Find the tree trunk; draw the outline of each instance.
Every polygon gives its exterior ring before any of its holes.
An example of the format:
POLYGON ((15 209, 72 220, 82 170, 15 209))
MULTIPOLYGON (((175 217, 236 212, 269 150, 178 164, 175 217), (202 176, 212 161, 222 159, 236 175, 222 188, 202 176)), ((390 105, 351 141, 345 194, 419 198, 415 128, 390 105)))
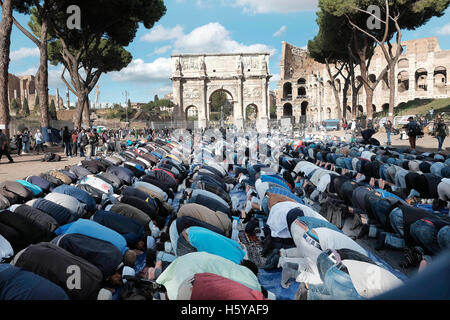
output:
POLYGON ((336 77, 333 77, 328 61, 327 59, 326 61, 326 65, 329 76, 332 82, 332 87, 335 99, 337 112, 337 117, 340 121, 341 120, 342 114, 340 106, 340 100, 339 93, 336 87, 335 81, 336 77))
POLYGON ((347 119, 347 105, 348 101, 347 94, 349 87, 349 80, 347 77, 345 80, 343 91, 343 116, 346 121, 347 119))
POLYGON ((9 59, 10 50, 12 25, 13 21, 12 16, 12 0, 4 0, 2 7, 2 19, 0 23, 0 124, 5 126, 4 132, 7 137, 9 137, 9 127, 10 119, 8 95, 8 73, 10 58, 9 59))
MULTIPOLYGON (((367 122, 373 118, 373 107, 372 109, 373 101, 373 90, 368 83, 369 79, 367 69, 366 61, 361 59, 360 67, 361 73, 361 78, 363 79, 363 83, 366 94, 366 108, 367 122)), ((364 54, 364 58, 365 60, 365 56, 364 54)))
POLYGON ((388 117, 391 122, 393 121, 393 116, 395 104, 395 66, 396 60, 394 60, 389 63, 389 82, 390 88, 389 107, 389 112, 388 117))
POLYGON ((47 21, 44 19, 41 26, 40 53, 40 65, 38 73, 37 84, 40 105, 40 118, 41 128, 49 127, 49 118, 48 111, 49 107, 48 88, 48 59, 47 44, 48 30, 47 21))
POLYGON ((352 120, 356 120, 357 112, 357 97, 358 91, 356 87, 354 67, 353 63, 350 67, 350 72, 351 82, 350 80, 352 91, 352 120))
POLYGON ((84 110, 84 106, 87 96, 82 93, 81 92, 77 98, 77 104, 73 120, 75 129, 79 129, 82 128, 82 115, 84 110))
POLYGON ((91 126, 90 121, 90 102, 88 96, 87 99, 84 104, 83 110, 83 114, 82 116, 83 120, 83 124, 88 127, 90 127, 91 126))

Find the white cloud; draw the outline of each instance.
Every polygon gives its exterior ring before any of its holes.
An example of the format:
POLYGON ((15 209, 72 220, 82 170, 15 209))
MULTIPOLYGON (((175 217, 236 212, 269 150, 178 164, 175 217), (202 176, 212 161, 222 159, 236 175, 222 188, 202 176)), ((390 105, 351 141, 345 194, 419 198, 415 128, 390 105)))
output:
POLYGON ((38 57, 40 56, 40 52, 38 48, 20 48, 19 50, 13 51, 10 53, 10 57, 11 61, 16 61, 30 57, 38 57))
POLYGON ((450 23, 445 25, 437 31, 438 34, 443 35, 450 35, 450 23))
POLYGON ((277 50, 264 44, 259 44, 245 45, 232 39, 228 30, 219 23, 215 23, 210 23, 197 28, 188 34, 184 35, 176 40, 174 44, 174 51, 178 53, 236 53, 241 52, 245 53, 254 52, 267 52, 273 55, 277 50))
POLYGON ((279 81, 281 80, 280 74, 275 74, 271 77, 270 81, 269 86, 271 89, 276 89, 279 81))
POLYGON ((273 37, 278 37, 285 33, 285 32, 287 28, 284 24, 280 29, 273 34, 273 37))
MULTIPOLYGON (((62 81, 61 76, 64 68, 62 65, 57 68, 49 68, 49 76, 48 78, 49 88, 55 88, 53 89, 59 88, 60 90, 59 91, 60 95, 64 94, 66 89, 66 84, 62 81)), ((69 73, 66 71, 65 73, 66 79, 69 83, 71 83, 69 73)))
POLYGON ((318 5, 318 0, 235 0, 234 6, 243 7, 245 13, 251 13, 263 14, 267 13, 288 13, 306 11, 313 11, 317 9, 318 5))
MULTIPOLYGON (((61 65, 57 67, 50 67, 48 71, 48 83, 49 89, 54 91, 57 87, 58 88, 65 90, 66 86, 64 82, 62 81, 61 76, 63 70, 63 66, 61 65)), ((40 65, 35 65, 31 67, 22 72, 17 73, 18 76, 32 75, 35 76, 38 70, 39 66, 40 65)), ((70 84, 70 77, 67 71, 66 70, 65 76, 66 74, 66 79, 70 84)), ((60 89, 60 93, 61 95, 61 91, 60 89)))
POLYGON ((157 54, 163 54, 170 50, 172 47, 171 45, 167 45, 167 46, 160 47, 155 49, 154 53, 157 54))
POLYGON ((147 82, 157 82, 166 81, 170 78, 171 74, 171 58, 159 58, 154 61, 149 63, 144 62, 142 59, 136 59, 131 62, 127 67, 118 72, 110 72, 111 79, 115 81, 147 82))
POLYGON ((31 67, 22 72, 17 73, 18 76, 32 75, 35 76, 39 67, 39 65, 35 65, 31 67))
POLYGON ((150 42, 157 42, 176 39, 182 36, 183 34, 183 29, 182 27, 178 25, 172 28, 170 28, 166 29, 163 25, 159 25, 155 27, 149 33, 141 37, 141 41, 150 42))
POLYGON ((159 95, 164 95, 172 92, 173 91, 173 87, 172 86, 168 84, 168 85, 161 87, 158 88, 154 90, 155 93, 159 95))

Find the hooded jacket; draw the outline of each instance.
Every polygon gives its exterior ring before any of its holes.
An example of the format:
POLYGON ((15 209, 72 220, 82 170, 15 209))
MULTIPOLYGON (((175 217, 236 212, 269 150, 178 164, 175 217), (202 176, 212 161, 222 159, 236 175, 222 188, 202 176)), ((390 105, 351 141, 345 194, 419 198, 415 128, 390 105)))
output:
POLYGON ((76 175, 78 179, 84 178, 86 176, 90 175, 91 173, 90 171, 80 166, 72 166, 69 171, 76 175))
POLYGON ((31 245, 23 251, 18 254, 13 261, 14 265, 34 273, 49 280, 64 289, 70 299, 77 300, 91 300, 96 299, 102 282, 103 276, 99 269, 87 261, 53 244, 44 242, 36 245, 31 245), (70 279, 71 275, 75 275, 79 271, 79 286, 77 286, 75 281, 70 279))
POLYGON ((73 186, 65 185, 61 185, 54 189, 52 193, 58 193, 67 195, 75 198, 86 205, 86 210, 91 211, 95 210, 96 204, 95 199, 87 192, 79 188, 73 186))
POLYGON ((33 193, 21 184, 15 181, 8 181, 0 183, 0 188, 4 189, 15 194, 19 196, 20 201, 26 202, 27 201, 31 200, 33 197, 33 193))
POLYGON ((33 202, 32 207, 38 209, 54 218, 58 222, 59 226, 76 220, 78 218, 72 214, 70 210, 54 202, 47 200, 43 198, 40 198, 33 202))
POLYGON ((131 205, 124 203, 117 202, 109 209, 112 211, 130 218, 139 223, 146 228, 148 228, 148 225, 151 220, 151 219, 146 213, 131 205))
POLYGON ((55 230, 55 235, 72 234, 77 233, 94 238, 106 241, 114 245, 121 251, 123 256, 128 249, 125 238, 121 235, 115 231, 104 226, 94 221, 84 219, 80 219, 74 222, 64 225, 55 230))
POLYGON ((149 202, 142 200, 139 198, 131 196, 125 196, 127 195, 120 197, 120 202, 123 203, 128 204, 140 210, 148 215, 152 220, 156 218, 156 215, 157 207, 153 206, 153 202, 149 202))
POLYGON ((105 280, 115 271, 122 261, 122 255, 118 248, 112 244, 106 241, 79 234, 66 234, 57 237, 51 241, 52 243, 81 258, 89 262, 98 268, 102 273, 105 280))
POLYGON ((44 199, 51 201, 64 207, 68 209, 74 216, 79 217, 83 216, 85 214, 85 210, 86 206, 85 204, 79 201, 74 197, 65 194, 54 192, 52 192, 47 195, 44 199))
POLYGON ((37 176, 30 176, 26 178, 26 181, 38 186, 45 192, 49 192, 52 187, 53 187, 50 182, 46 180, 41 177, 37 176))
POLYGON ((24 204, 25 205, 21 205, 14 210, 14 214, 23 216, 34 223, 41 226, 42 228, 48 230, 51 234, 59 226, 57 221, 51 216, 42 211, 32 207, 24 204))
POLYGON ((231 231, 232 226, 230 218, 225 214, 221 212, 211 210, 204 206, 196 204, 185 204, 178 210, 177 217, 188 216, 205 222, 218 228, 223 231, 224 235, 229 235, 231 231))
POLYGON ((110 173, 116 176, 124 182, 125 184, 130 185, 132 182, 134 175, 133 171, 130 170, 124 167, 112 166, 111 166, 106 170, 108 171, 105 172, 110 173))
POLYGON ((145 238, 146 234, 144 226, 130 218, 119 214, 112 211, 97 211, 91 219, 92 220, 121 234, 126 240, 128 245, 134 245, 145 238))
POLYGON ((2 264, 0 267, 0 300, 68 300, 69 298, 62 288, 48 280, 40 276, 9 264, 2 264))
POLYGON ((48 240, 50 232, 42 226, 27 217, 13 213, 10 211, 3 211, 0 215, 0 234, 9 241, 15 252, 19 251, 31 244, 48 240))

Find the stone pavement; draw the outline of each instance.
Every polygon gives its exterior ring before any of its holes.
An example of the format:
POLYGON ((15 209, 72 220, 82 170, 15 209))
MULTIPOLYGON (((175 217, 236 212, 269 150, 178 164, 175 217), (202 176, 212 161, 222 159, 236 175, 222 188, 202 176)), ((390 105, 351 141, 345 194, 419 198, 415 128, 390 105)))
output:
POLYGON ((58 170, 68 166, 76 164, 85 158, 75 157, 70 158, 66 157, 62 147, 60 146, 54 146, 46 149, 46 152, 52 152, 61 156, 61 161, 57 162, 41 162, 45 154, 41 152, 39 156, 33 151, 29 154, 18 156, 16 152, 11 154, 12 158, 16 162, 9 164, 6 156, 2 156, 0 163, 0 182, 11 180, 16 180, 26 178, 27 176, 36 175, 54 169, 58 170))

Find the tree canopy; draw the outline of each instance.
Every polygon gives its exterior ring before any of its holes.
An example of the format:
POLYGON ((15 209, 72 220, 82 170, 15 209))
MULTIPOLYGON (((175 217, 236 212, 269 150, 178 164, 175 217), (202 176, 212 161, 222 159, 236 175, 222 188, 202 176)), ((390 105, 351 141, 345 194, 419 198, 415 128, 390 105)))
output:
MULTIPOLYGON (((162 0, 97 0, 93 6, 91 0, 58 0, 52 7, 53 13, 49 28, 49 34, 54 41, 49 42, 49 60, 55 65, 61 62, 70 75, 70 83, 65 78, 63 72, 63 80, 67 86, 78 98, 77 111, 74 118, 76 128, 81 126, 81 121, 88 96, 98 81, 101 75, 113 71, 119 71, 130 63, 132 59, 131 54, 125 49, 134 39, 140 23, 150 29, 167 11, 162 0), (78 5, 82 14, 80 29, 71 28, 67 23, 68 16, 65 10, 72 5, 78 5)), ((40 22, 38 16, 36 21, 40 22)))

